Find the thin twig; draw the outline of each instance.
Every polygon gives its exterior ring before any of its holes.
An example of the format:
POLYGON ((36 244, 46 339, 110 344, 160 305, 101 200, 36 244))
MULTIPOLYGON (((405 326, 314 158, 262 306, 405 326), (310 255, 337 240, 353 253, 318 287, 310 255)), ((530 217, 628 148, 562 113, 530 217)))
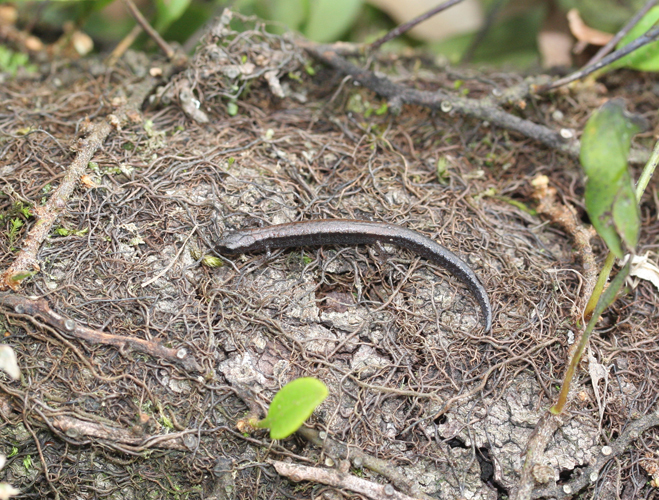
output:
POLYGON ((319 60, 350 76, 356 81, 389 100, 392 109, 406 104, 414 104, 445 112, 454 112, 479 119, 485 122, 518 132, 526 137, 532 138, 552 148, 565 152, 574 157, 578 156, 580 148, 579 142, 575 140, 567 141, 558 132, 546 127, 504 111, 489 99, 474 99, 452 95, 442 90, 430 91, 421 91, 398 84, 385 77, 379 76, 372 72, 358 67, 337 54, 331 46, 321 45, 305 40, 299 40, 298 44, 319 60))
POLYGON ((174 59, 177 53, 170 46, 150 24, 144 17, 135 5, 132 0, 122 0, 131 14, 148 35, 152 38, 170 61, 174 59))
POLYGON ((657 0, 648 0, 644 6, 633 16, 623 28, 619 30, 616 34, 608 43, 601 47, 597 53, 589 60, 585 67, 592 65, 598 62, 612 50, 622 38, 628 34, 631 30, 657 2, 657 0))
POLYGON ((133 28, 129 34, 125 36, 113 50, 110 55, 106 58, 105 63, 108 66, 114 66, 116 63, 134 42, 137 37, 143 30, 142 26, 138 22, 133 28))
POLYGON ((143 435, 134 428, 129 429, 123 427, 111 426, 106 423, 92 422, 65 415, 58 415, 53 418, 51 422, 53 427, 70 436, 89 437, 97 439, 106 440, 111 443, 120 443, 132 446, 143 446, 146 448, 155 448, 174 449, 182 451, 188 450, 183 441, 182 436, 190 431, 157 436, 143 435), (154 440, 155 437, 166 438, 158 440, 154 440))
POLYGON ((576 255, 582 263, 583 287, 572 311, 572 323, 577 324, 583 323, 582 315, 587 301, 596 285, 598 274, 597 264, 590 241, 596 234, 591 226, 586 226, 581 222, 575 209, 561 201, 557 190, 549 185, 549 179, 542 174, 531 181, 534 190, 531 196, 537 203, 536 211, 539 215, 549 219, 551 223, 559 227, 573 239, 576 255))
POLYGON ((431 500, 431 497, 421 491, 416 484, 411 484, 408 480, 392 462, 369 455, 357 447, 344 444, 334 440, 327 436, 323 436, 316 430, 304 426, 297 430, 297 433, 320 448, 331 457, 335 459, 351 460, 353 464, 362 464, 359 466, 367 468, 385 477, 397 488, 407 494, 423 500, 431 500))
POLYGON ((127 103, 101 121, 91 126, 90 132, 85 138, 80 138, 76 144, 77 154, 67 170, 61 183, 44 205, 35 207, 32 211, 37 220, 26 236, 21 246, 21 250, 10 267, 0 274, 0 290, 12 289, 17 290, 24 279, 39 271, 40 267, 38 263, 37 254, 42 244, 50 233, 53 226, 65 209, 67 201, 72 194, 79 180, 96 152, 102 145, 112 130, 118 129, 140 116, 137 111, 144 100, 155 84, 155 80, 147 78, 138 85, 127 103))
POLYGON ((574 498, 577 493, 595 481, 600 480, 600 474, 605 465, 617 457, 627 452, 630 444, 634 441, 639 438, 642 433, 650 428, 659 426, 659 412, 656 407, 653 412, 648 414, 633 422, 621 433, 619 438, 609 445, 606 450, 602 447, 602 453, 596 458, 595 463, 585 469, 574 479, 562 485, 554 485, 533 491, 529 498, 554 498, 558 499, 567 498, 574 498))
POLYGON ((273 460, 267 462, 274 466, 278 473, 287 477, 296 482, 303 481, 311 481, 317 483, 326 484, 336 488, 347 489, 355 492, 374 500, 416 500, 414 498, 394 490, 392 486, 379 484, 333 469, 314 467, 273 460))
POLYGON ((654 41, 659 38, 659 27, 655 27, 647 32, 642 36, 627 45, 603 58, 598 62, 575 72, 572 74, 558 80, 550 85, 536 89, 536 92, 540 94, 580 79, 618 60, 641 47, 646 45, 654 41))
POLYGON ((541 417, 528 441, 526 446, 524 463, 520 474, 520 478, 511 492, 510 500, 530 500, 535 482, 533 475, 534 466, 542 462, 543 455, 549 441, 559 427, 565 423, 566 417, 545 412, 541 417))
POLYGON ((405 23, 398 26, 382 37, 371 44, 369 48, 371 51, 375 51, 382 45, 388 41, 401 35, 413 28, 415 26, 444 10, 463 1, 464 0, 447 0, 447 1, 420 15, 405 23))
POLYGON ((190 371, 200 371, 200 368, 193 356, 184 349, 169 348, 157 341, 148 340, 111 334, 89 328, 70 318, 67 318, 52 310, 45 299, 31 299, 12 293, 0 293, 0 305, 12 309, 19 314, 25 314, 31 317, 38 317, 57 330, 93 344, 111 345, 121 350, 129 349, 148 354, 156 358, 163 359, 183 367, 190 371))

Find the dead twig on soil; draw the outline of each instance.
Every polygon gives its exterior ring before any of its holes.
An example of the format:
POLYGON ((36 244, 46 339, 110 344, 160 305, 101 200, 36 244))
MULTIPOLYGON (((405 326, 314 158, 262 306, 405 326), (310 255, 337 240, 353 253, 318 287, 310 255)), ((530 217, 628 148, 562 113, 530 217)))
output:
POLYGON ((117 45, 106 59, 105 64, 109 67, 113 67, 116 63, 123 55, 135 41, 139 35, 143 31, 142 27, 137 23, 133 28, 117 45))
POLYGON ((415 500, 414 498, 396 491, 391 485, 382 485, 356 477, 350 474, 331 469, 312 467, 273 460, 267 462, 274 466, 278 473, 287 477, 296 482, 303 481, 310 481, 329 485, 338 488, 347 489, 364 495, 374 500, 415 500))
POLYGON ((548 185, 549 179, 545 176, 540 176, 531 181, 534 188, 532 196, 538 203, 536 209, 538 214, 547 217, 554 224, 567 233, 573 240, 577 255, 583 266, 583 287, 572 311, 574 324, 583 324, 582 314, 598 279, 598 267, 595 259, 590 241, 596 234, 593 228, 584 226, 579 220, 574 210, 560 202, 557 198, 557 191, 548 185))
MULTIPOLYGON (((574 211, 557 200, 557 193, 555 189, 548 186, 548 180, 546 176, 540 176, 532 181, 535 190, 532 196, 538 201, 537 212, 547 217, 572 237, 578 255, 583 267, 583 286, 572 311, 574 325, 583 324, 582 315, 587 301, 591 294, 597 280, 597 267, 590 244, 590 240, 595 234, 592 228, 587 228, 579 222, 574 211)), ((533 433, 528 441, 525 453, 525 460, 518 485, 511 498, 515 500, 528 500, 535 484, 533 469, 536 464, 541 463, 541 458, 551 437, 562 423, 561 417, 547 412, 537 423, 533 433)))
POLYGON ((91 343, 98 344, 112 345, 122 350, 129 348, 178 365, 189 371, 200 371, 200 367, 192 356, 184 349, 167 348, 158 342, 109 334, 80 325, 72 319, 64 317, 52 310, 45 299, 30 299, 13 293, 0 293, 0 305, 11 308, 19 314, 26 314, 40 318, 53 327, 61 331, 91 343))
MULTIPOLYGON (((533 196, 539 203, 537 209, 539 213, 549 216, 552 222, 558 225, 570 235, 573 239, 584 268, 583 286, 572 311, 574 325, 584 325, 583 314, 587 300, 591 295, 597 280, 597 267, 593 256, 590 240, 594 235, 592 228, 587 228, 579 222, 574 211, 556 200, 556 190, 548 186, 548 179, 544 176, 538 176, 532 183, 535 188, 533 196)), ((548 412, 539 421, 527 445, 525 461, 522 469, 520 481, 511 498, 515 500, 529 500, 535 483, 533 475, 533 469, 535 465, 541 463, 541 458, 550 438, 562 423, 559 415, 555 415, 548 412)), ((575 342, 574 346, 580 346, 583 341, 583 336, 580 342, 575 342)), ((563 488, 563 492, 568 493, 574 491, 563 488)), ((580 332, 582 336, 588 333, 586 329, 586 333, 580 332)), ((588 485, 587 480, 582 486, 588 485)))
POLYGON ((338 442, 326 436, 322 437, 318 431, 305 427, 301 427, 296 433, 302 436, 309 441, 320 447, 332 458, 337 459, 351 460, 354 466, 367 468, 387 478, 395 487, 409 495, 422 500, 431 500, 431 498, 420 490, 414 485, 409 484, 408 482, 398 469, 392 465, 389 461, 377 458, 365 453, 358 448, 349 446, 338 442))
POLYGON ((542 462, 542 458, 549 441, 557 429, 563 424, 564 417, 560 415, 556 415, 546 412, 537 423, 535 428, 528 441, 525 452, 525 459, 518 483, 511 495, 511 500, 529 500, 533 488, 536 483, 533 474, 534 466, 542 462))
POLYGON ((102 145, 113 129, 119 129, 128 123, 141 120, 141 115, 137 111, 155 83, 155 79, 147 78, 136 86, 130 100, 100 122, 92 125, 87 136, 79 139, 76 146, 77 154, 67 171, 62 182, 44 205, 32 208, 37 220, 23 241, 21 250, 9 268, 0 275, 0 290, 12 289, 17 290, 23 280, 40 270, 37 258, 37 254, 42 244, 50 233, 52 227, 55 222, 64 211, 67 202, 95 153, 102 145))
POLYGON ((357 82, 389 100, 389 105, 396 110, 404 104, 417 105, 444 112, 453 112, 478 119, 519 133, 577 158, 580 148, 579 142, 575 139, 568 141, 561 136, 559 132, 514 115, 503 110, 492 100, 488 99, 479 100, 452 95, 442 90, 430 91, 418 90, 394 83, 389 79, 357 66, 337 54, 331 46, 317 44, 301 39, 298 44, 315 58, 343 73, 349 75, 357 82))
POLYGON ((128 429, 95 422, 87 421, 68 416, 57 416, 49 422, 52 426, 72 438, 88 437, 106 440, 112 445, 119 443, 137 448, 137 452, 154 447, 184 451, 188 451, 188 447, 184 444, 183 436, 197 431, 186 431, 179 433, 156 436, 142 436, 136 433, 134 429, 128 429))
POLYGON ((562 485, 555 485, 533 491, 529 496, 524 497, 520 496, 510 498, 512 499, 533 498, 531 499, 546 498, 554 498, 558 499, 567 498, 573 498, 579 491, 600 479, 600 473, 607 463, 626 452, 630 444, 634 441, 639 438, 642 433, 653 427, 659 426, 659 409, 655 408, 653 412, 644 416, 632 423, 623 431, 618 439, 610 445, 602 447, 601 453, 595 463, 584 469, 578 477, 562 485))

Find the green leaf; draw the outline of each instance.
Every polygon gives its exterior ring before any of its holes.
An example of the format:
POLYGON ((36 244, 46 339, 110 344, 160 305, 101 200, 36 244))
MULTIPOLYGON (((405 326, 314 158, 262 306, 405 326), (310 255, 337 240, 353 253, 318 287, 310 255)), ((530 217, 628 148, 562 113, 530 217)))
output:
POLYGON ((191 0, 157 0, 155 1, 157 13, 154 27, 157 31, 162 32, 172 23, 181 17, 190 4, 191 0))
POLYGON ((587 177, 585 196, 586 209, 593 225, 610 249, 617 257, 622 258, 625 252, 623 247, 633 248, 637 245, 640 226, 640 214, 627 161, 631 143, 631 137, 643 129, 641 120, 626 114, 622 100, 615 99, 608 102, 595 112, 587 122, 582 138, 580 158, 584 172, 587 177))
POLYGON ((270 439, 283 439, 294 433, 312 413, 315 408, 328 396, 328 390, 324 383, 317 379, 309 377, 305 377, 294 380, 287 384, 275 395, 269 409, 267 417, 256 424, 257 428, 270 428, 270 439))
POLYGON ((363 0, 313 0, 310 5, 309 19, 303 31, 306 36, 312 40, 319 42, 327 42, 334 41, 346 31, 353 23, 356 19, 363 0))
POLYGON ((286 25, 292 30, 299 31, 302 25, 308 16, 309 8, 309 0, 276 0, 270 2, 270 15, 271 19, 286 25))
MULTIPOLYGON (((659 71, 659 41, 655 41, 634 51, 615 62, 610 66, 615 67, 626 67, 642 71, 659 71)), ((627 45, 647 32, 659 19, 659 6, 651 8, 633 29, 624 37, 620 41, 617 46, 618 49, 627 45)))

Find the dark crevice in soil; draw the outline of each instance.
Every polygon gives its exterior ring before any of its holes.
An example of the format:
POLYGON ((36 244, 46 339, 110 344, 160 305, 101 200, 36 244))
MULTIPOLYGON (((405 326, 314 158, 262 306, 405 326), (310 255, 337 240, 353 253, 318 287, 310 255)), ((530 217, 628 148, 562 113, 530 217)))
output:
POLYGON ((476 448, 476 457, 479 463, 481 470, 481 481, 497 491, 497 500, 503 500, 509 498, 509 491, 500 482, 495 479, 495 473, 494 463, 490 455, 490 451, 486 447, 476 448))
POLYGON ((588 467, 585 465, 577 465, 572 469, 568 469, 560 471, 559 475, 559 479, 557 484, 563 484, 568 482, 579 475, 582 469, 586 469, 588 467))
POLYGON ((464 440, 458 437, 454 437, 446 441, 446 444, 452 448, 467 448, 467 447, 464 440))
POLYGON ((444 414, 441 415, 436 418, 432 421, 437 425, 442 425, 446 423, 447 421, 447 416, 444 414))

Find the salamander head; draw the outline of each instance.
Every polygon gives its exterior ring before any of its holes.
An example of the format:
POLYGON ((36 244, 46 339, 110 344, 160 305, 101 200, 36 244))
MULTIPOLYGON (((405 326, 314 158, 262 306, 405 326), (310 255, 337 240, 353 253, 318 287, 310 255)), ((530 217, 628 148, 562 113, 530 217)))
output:
POLYGON ((231 254, 249 252, 255 243, 255 239, 252 235, 241 232, 224 233, 217 243, 217 248, 220 253, 226 253, 231 254))

